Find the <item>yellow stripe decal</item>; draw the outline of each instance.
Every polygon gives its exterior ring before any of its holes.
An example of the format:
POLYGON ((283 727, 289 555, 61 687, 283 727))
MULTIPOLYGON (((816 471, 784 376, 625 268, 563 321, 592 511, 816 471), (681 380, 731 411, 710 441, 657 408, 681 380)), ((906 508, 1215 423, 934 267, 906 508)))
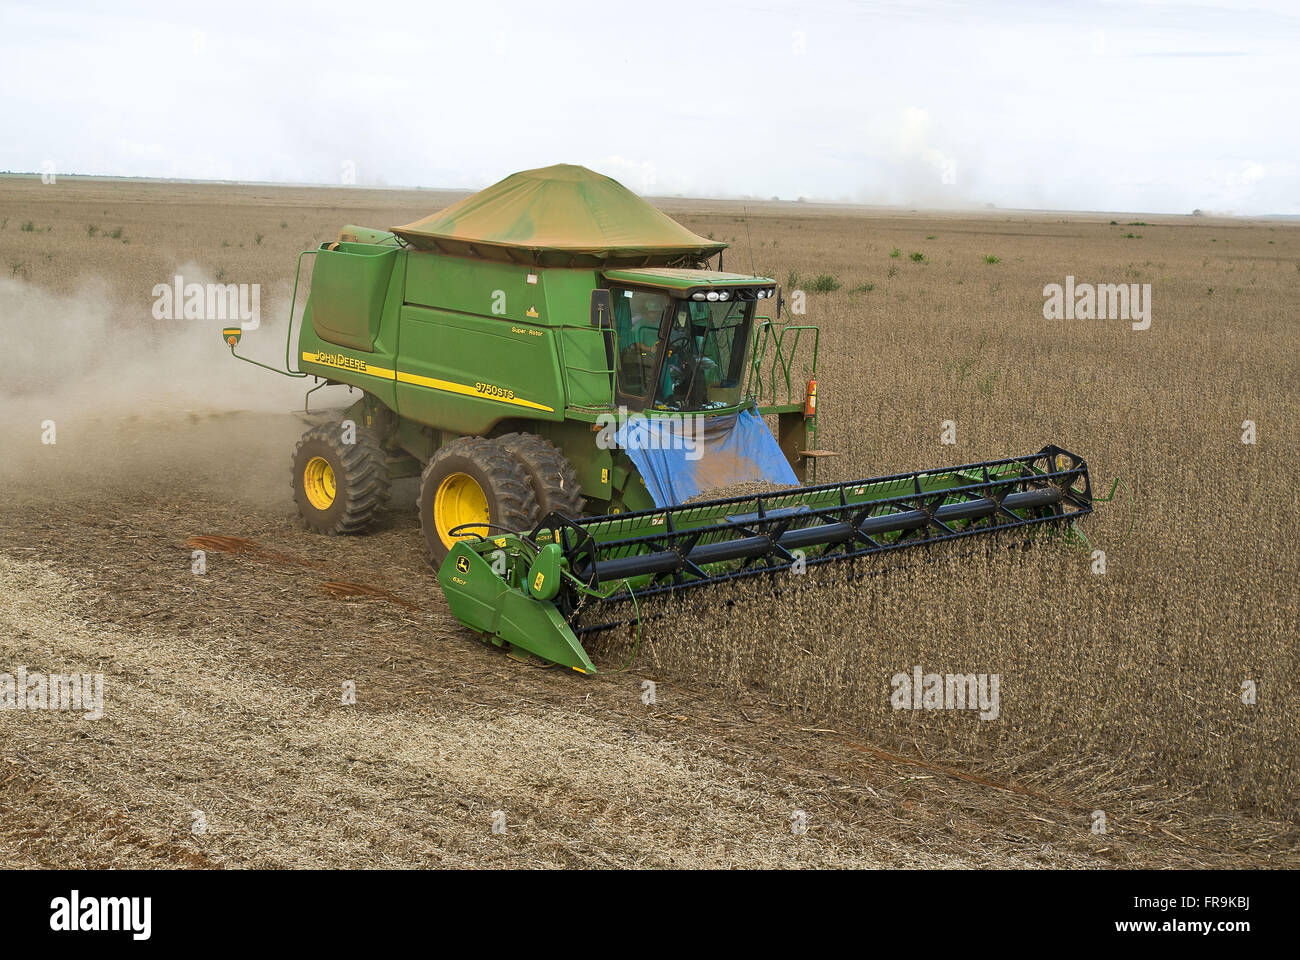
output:
POLYGON ((399 382, 428 387, 459 394, 553 413, 553 408, 542 404, 516 397, 503 397, 484 392, 472 386, 406 372, 398 371, 397 378, 399 382))
POLYGON ((301 360, 343 370, 365 374, 391 380, 397 379, 395 371, 370 364, 367 361, 336 353, 332 354, 303 352, 301 360))
POLYGON ((339 369, 459 394, 549 412, 555 412, 552 407, 517 397, 496 396, 468 385, 375 366, 366 361, 340 354, 302 352, 302 360, 339 369))

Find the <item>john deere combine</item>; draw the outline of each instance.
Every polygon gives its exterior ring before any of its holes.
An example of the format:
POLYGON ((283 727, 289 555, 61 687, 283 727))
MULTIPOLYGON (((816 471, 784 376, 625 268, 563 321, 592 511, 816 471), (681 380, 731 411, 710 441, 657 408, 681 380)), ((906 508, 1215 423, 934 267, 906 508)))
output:
MULTIPOLYGON (((362 397, 337 422, 314 425, 299 442, 293 458, 293 486, 307 526, 325 534, 363 533, 386 502, 392 478, 420 476, 420 523, 449 605, 460 621, 490 640, 590 674, 597 671, 578 637, 627 619, 613 610, 671 591, 1001 531, 1067 524, 1093 509, 1085 461, 1052 445, 1028 456, 842 483, 804 486, 816 473, 816 327, 782 321, 778 287, 771 279, 706 269, 727 245, 691 233, 617 183, 581 167, 563 165, 519 173, 428 218, 389 231, 352 227, 311 253, 316 259, 296 349, 289 324, 285 373, 359 387, 362 397), (754 480, 785 487, 771 494, 700 501, 700 493, 754 480)), ((223 331, 234 354, 239 329, 223 331)))

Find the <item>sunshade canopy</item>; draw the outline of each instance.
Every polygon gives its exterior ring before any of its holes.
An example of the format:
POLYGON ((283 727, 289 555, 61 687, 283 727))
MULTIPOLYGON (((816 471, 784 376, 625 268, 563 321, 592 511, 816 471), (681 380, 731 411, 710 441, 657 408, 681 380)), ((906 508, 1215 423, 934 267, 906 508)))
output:
POLYGON ((727 244, 699 237, 614 180, 577 165, 561 164, 517 173, 433 215, 391 230, 417 249, 546 266, 666 266, 698 263, 725 248, 727 244))

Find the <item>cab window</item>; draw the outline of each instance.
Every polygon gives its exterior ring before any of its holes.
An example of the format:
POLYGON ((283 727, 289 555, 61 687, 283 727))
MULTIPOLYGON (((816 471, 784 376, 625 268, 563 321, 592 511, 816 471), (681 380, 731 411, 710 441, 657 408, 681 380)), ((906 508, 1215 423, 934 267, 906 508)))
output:
POLYGON ((659 358, 661 325, 669 306, 669 297, 659 293, 615 288, 614 293, 614 319, 618 353, 617 370, 619 392, 629 397, 647 399, 656 387, 655 376, 659 358))

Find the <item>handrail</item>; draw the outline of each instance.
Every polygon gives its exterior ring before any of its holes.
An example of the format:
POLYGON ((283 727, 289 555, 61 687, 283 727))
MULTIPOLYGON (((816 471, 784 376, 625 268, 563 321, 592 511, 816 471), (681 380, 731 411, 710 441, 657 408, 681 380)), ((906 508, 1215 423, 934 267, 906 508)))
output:
MULTIPOLYGON (((612 410, 615 405, 616 390, 615 383, 617 372, 614 367, 599 369, 572 365, 567 360, 564 343, 565 337, 562 335, 557 338, 560 364, 566 372, 565 382, 566 405, 588 407, 592 404, 572 404, 567 396, 569 389, 567 372, 571 371, 594 375, 603 375, 609 378, 609 394, 608 405, 612 410)), ((560 331, 571 330, 577 332, 589 332, 599 335, 602 353, 604 349, 606 329, 585 324, 570 323, 562 321, 556 329, 560 331)), ((614 335, 616 347, 614 356, 617 356, 617 333, 611 330, 607 331, 614 335)))
POLYGON ((285 351, 285 369, 280 369, 238 354, 235 349, 236 343, 230 343, 230 351, 235 358, 281 375, 297 378, 304 378, 310 375, 294 367, 290 360, 294 314, 296 307, 296 296, 300 278, 302 260, 304 256, 317 254, 319 249, 300 252, 297 263, 286 332, 285 351))
POLYGON ((805 331, 812 331, 813 338, 811 375, 815 376, 819 357, 820 328, 812 324, 780 325, 769 318, 757 318, 761 321, 755 331, 755 340, 749 374, 745 393, 762 402, 764 383, 764 370, 770 347, 772 354, 767 378, 768 400, 775 405, 779 400, 777 373, 779 367, 784 382, 786 403, 796 403, 792 376, 799 353, 799 346, 805 331), (791 342, 787 344, 786 335, 793 332, 791 342))

